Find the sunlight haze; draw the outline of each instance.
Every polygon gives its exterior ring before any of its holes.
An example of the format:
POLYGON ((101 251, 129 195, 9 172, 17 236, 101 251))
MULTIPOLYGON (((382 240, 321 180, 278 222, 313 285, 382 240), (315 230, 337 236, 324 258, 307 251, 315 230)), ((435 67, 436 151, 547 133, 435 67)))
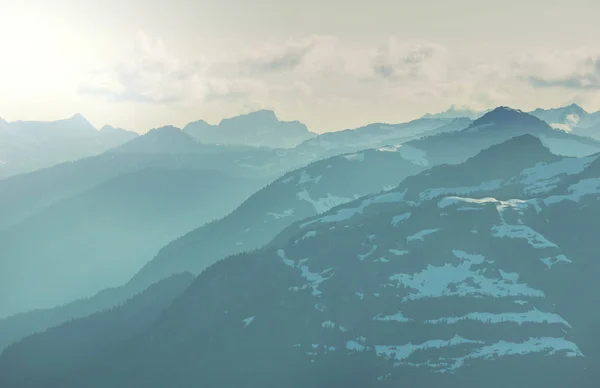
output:
POLYGON ((262 108, 273 109, 281 119, 302 121, 315 133, 353 128, 375 121, 402 122, 458 104, 481 110, 504 104, 522 109, 560 106, 576 102, 589 111, 600 110, 599 29, 595 27, 600 3, 580 0, 568 2, 540 1, 523 2, 511 0, 500 3, 463 0, 453 2, 377 1, 354 3, 331 1, 282 2, 273 0, 249 1, 116 1, 62 0, 58 1, 0 0, 2 19, 0 26, 0 116, 8 120, 55 120, 81 113, 97 127, 108 124, 141 132, 166 124, 181 126, 200 119, 216 124, 222 119, 262 108))

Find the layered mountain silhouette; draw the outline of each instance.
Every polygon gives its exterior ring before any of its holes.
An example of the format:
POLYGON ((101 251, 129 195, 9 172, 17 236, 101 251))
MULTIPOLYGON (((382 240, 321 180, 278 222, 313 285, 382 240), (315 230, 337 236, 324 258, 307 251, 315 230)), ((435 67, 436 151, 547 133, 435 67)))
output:
POLYGON ((265 184, 288 170, 305 164, 303 158, 281 154, 276 150, 248 147, 204 145, 175 127, 167 127, 153 130, 126 143, 96 156, 87 157, 73 162, 67 162, 48 168, 16 176, 0 181, 0 231, 19 222, 56 202, 84 192, 101 183, 125 174, 133 173, 149 168, 186 169, 203 170, 207 169, 216 170, 232 176, 256 179, 265 184))
POLYGON ((4 121, 0 124, 0 179, 21 173, 28 172, 58 164, 63 162, 76 160, 88 156, 99 154, 111 148, 124 143, 136 137, 136 133, 131 131, 110 129, 107 126, 98 131, 79 113, 68 119, 49 122, 23 121, 8 122, 4 121))
POLYGON ((116 316, 129 316, 128 305, 37 334, 7 348, 0 357, 0 383, 5 387, 87 386, 92 387, 234 385, 253 387, 359 386, 363 387, 428 386, 462 387, 480 380, 490 387, 543 385, 550 388, 567 386, 594 387, 600 375, 594 365, 599 361, 597 294, 586 291, 595 280, 598 220, 588 215, 600 210, 600 166, 598 154, 580 158, 556 156, 536 138, 526 134, 493 146, 458 165, 442 165, 405 179, 397 188, 357 199, 288 226, 263 248, 226 258, 203 271, 175 301, 140 331, 126 331, 127 321, 117 322, 116 316), (77 341, 81 332, 94 343, 107 344, 98 351, 77 341), (75 353, 81 362, 70 361, 75 353))
MULTIPOLYGON (((491 144, 496 144, 522 133, 532 133, 549 136, 562 136, 579 141, 579 137, 556 131, 541 121, 525 113, 507 108, 500 108, 481 117, 479 123, 461 131, 456 131, 409 142, 399 147, 395 146, 349 154, 314 163, 280 178, 254 195, 227 217, 198 228, 167 245, 131 281, 116 300, 120 300, 169 275, 183 271, 190 271, 197 274, 209 265, 228 255, 256 249, 267 243, 279 232, 294 222, 328 210, 333 207, 368 193, 376 192, 396 184, 406 177, 424 170, 434 164, 454 163, 465 159, 491 144), (441 148, 438 154, 430 151, 441 145, 440 138, 446 138, 448 143, 456 145, 457 150, 441 148), (416 147, 427 149, 435 158, 428 156, 416 147)), ((527 152, 513 146, 505 151, 498 151, 500 161, 508 154, 527 152)), ((444 182, 444 173, 436 176, 438 181, 444 182)), ((583 139, 584 144, 591 140, 583 139)))
POLYGON ((184 132, 204 143, 211 144, 238 145, 278 148, 292 148, 303 141, 315 136, 305 125, 297 121, 280 121, 272 110, 260 110, 254 112, 222 120, 218 125, 212 125, 202 120, 190 123, 183 128, 184 132))
POLYGON ((481 111, 477 111, 464 106, 455 105, 451 105, 448 109, 442 112, 437 113, 433 114, 429 113, 424 115, 422 118, 454 118, 465 117, 474 120, 480 117, 484 114, 489 112, 489 110, 481 111))
POLYGON ((174 170, 153 168, 123 175, 105 182, 85 192, 60 201, 0 233, 0 317, 37 308, 51 307, 71 301, 83 296, 90 296, 104 288, 123 284, 166 244, 205 223, 224 216, 260 187, 258 182, 207 170, 179 169, 174 170))
MULTIPOLYGON (((175 127, 162 127, 97 156, 0 181, 0 211, 7 215, 0 222, 0 292, 8 313, 77 299, 110 285, 116 286, 59 307, 32 311, 0 320, 0 387, 262 386, 461 387, 484 383, 486 387, 529 386, 593 388, 599 379, 600 343, 596 333, 600 315, 595 313, 600 297, 592 288, 600 268, 595 258, 600 201, 600 142, 562 125, 576 114, 591 124, 595 116, 573 106, 530 114, 503 106, 476 117, 451 117, 460 110, 455 107, 441 115, 392 126, 381 124, 316 137, 289 149, 205 142, 175 127), (202 226, 212 212, 225 214, 263 183, 271 181, 228 215, 202 226), (130 273, 103 286, 89 280, 118 273, 130 273), (249 184, 244 196, 242 182, 249 184)), ((109 127, 98 132, 121 132, 109 127)))

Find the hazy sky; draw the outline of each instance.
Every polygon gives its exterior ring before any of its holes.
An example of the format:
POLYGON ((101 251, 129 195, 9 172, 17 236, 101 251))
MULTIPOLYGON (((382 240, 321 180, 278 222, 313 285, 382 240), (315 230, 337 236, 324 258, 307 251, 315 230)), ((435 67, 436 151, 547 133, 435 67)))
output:
POLYGON ((590 111, 600 110, 600 30, 597 26, 600 4, 598 0, 512 0, 494 1, 478 0, 428 1, 378 0, 360 1, 334 0, 76 0, 0 0, 0 117, 10 120, 50 120, 68 117, 79 111, 98 127, 109 124, 139 131, 166 124, 181 126, 198 118, 216 124, 220 119, 260 108, 273 109, 281 119, 302 121, 318 132, 354 127, 373 121, 401 122, 457 104, 479 109, 507 105, 526 110, 538 107, 553 107, 577 102, 590 111))

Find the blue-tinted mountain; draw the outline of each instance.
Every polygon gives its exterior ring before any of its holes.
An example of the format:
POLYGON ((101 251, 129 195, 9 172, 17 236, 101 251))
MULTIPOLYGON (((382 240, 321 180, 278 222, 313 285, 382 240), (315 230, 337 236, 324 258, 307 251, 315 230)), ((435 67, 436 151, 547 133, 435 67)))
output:
POLYGON ((204 143, 211 144, 238 145, 277 148, 292 148, 303 141, 315 136, 305 125, 297 121, 280 121, 272 110, 260 110, 255 112, 224 119, 217 125, 211 125, 203 120, 190 123, 183 128, 184 132, 204 143))
MULTIPOLYGON (((124 387, 263 386, 464 387, 484 380, 486 387, 527 386, 562 387, 570 385, 587 388, 595 387, 600 374, 595 366, 600 360, 600 338, 596 333, 600 315, 595 311, 600 297, 593 291, 600 265, 596 259, 598 218, 589 216, 600 211, 600 155, 577 158, 554 156, 530 135, 488 149, 461 165, 436 167, 389 191, 363 197, 291 225, 263 248, 229 257, 207 268, 151 325, 125 341, 94 355, 86 354, 87 364, 72 371, 67 363, 52 362, 63 343, 73 343, 74 332, 62 327, 15 344, 0 356, 0 380, 4 387, 79 387, 124 387), (428 177, 435 186, 425 187, 428 177)), ((83 330, 103 321, 100 314, 81 326, 83 330)))
POLYGON ((208 168, 231 175, 256 179, 265 184, 287 171, 306 164, 302 156, 290 155, 274 150, 249 147, 204 145, 172 126, 151 131, 124 144, 99 155, 89 157, 1 180, 0 185, 0 230, 4 229, 19 222, 56 202, 84 192, 101 183, 121 175, 135 172, 150 168, 187 169, 204 170, 208 168))
POLYGON ((21 173, 28 172, 58 164, 63 162, 76 160, 88 156, 99 154, 110 148, 120 145, 136 137, 137 133, 121 130, 122 131, 97 130, 79 113, 68 119, 49 122, 24 121, 8 122, 4 121, 0 126, 0 175, 0 179, 21 173))
MULTIPOLYGON (((258 248, 272 239, 275 235, 295 221, 320 213, 363 194, 377 192, 383 188, 392 186, 408 176, 430 167, 429 161, 407 143, 399 147, 389 147, 350 154, 315 163, 308 167, 288 174, 254 195, 227 217, 199 228, 168 245, 131 280, 128 290, 140 290, 149 284, 173 273, 191 271, 197 274, 210 264, 228 255, 258 248)), ((545 147, 532 147, 543 151, 524 150, 531 141, 525 142, 523 137, 516 145, 498 150, 499 158, 505 158, 503 154, 552 155, 545 147)), ((464 150, 460 157, 478 152, 478 147, 501 141, 505 136, 495 137, 489 143, 486 133, 474 132, 477 136, 482 137, 481 141, 473 143, 473 148, 464 150)), ((473 171, 454 174, 445 172, 437 177, 438 182, 444 182, 445 175, 454 177, 464 175, 478 177, 473 171)), ((431 186, 436 185, 435 180, 425 180, 431 186)), ((462 137, 461 131, 453 136, 462 137)), ((496 162, 489 162, 492 167, 496 162)), ((451 161, 454 154, 450 154, 451 161)))
POLYGON ((152 168, 123 175, 105 182, 85 192, 58 202, 0 233, 0 316, 3 317, 32 309, 53 307, 86 296, 90 296, 105 288, 123 284, 166 244, 207 222, 223 217, 259 188, 259 182, 208 170, 152 168))
MULTIPOLYGON (((259 247, 292 222, 327 210, 333 206, 349 201, 365 192, 376 192, 383 187, 393 185, 409 175, 422 171, 434 164, 409 143, 401 146, 396 145, 347 155, 332 159, 333 162, 323 161, 289 174, 251 198, 231 215, 187 235, 167 246, 132 281, 131 289, 141 289, 151 282, 180 270, 188 270, 197 273, 211 263, 230 254, 259 247), (197 254, 199 247, 203 249, 204 254, 197 254)), ((462 160, 488 146, 499 143, 521 132, 508 128, 505 132, 499 131, 501 136, 490 136, 487 132, 474 130, 469 136, 482 138, 472 143, 472 148, 465 149, 458 155, 442 150, 441 157, 432 161, 438 164, 446 163, 442 157, 446 157, 450 163, 462 160)), ((454 131, 453 135, 462 140, 464 131, 454 131)), ((423 140, 434 139, 433 145, 439 136, 431 136, 423 140)), ((517 147, 508 154, 523 152, 517 147)), ((546 125, 541 131, 553 130, 546 125)))
MULTIPOLYGON (((150 284, 162 278, 181 271, 191 271, 197 274, 211 264, 229 255, 257 249, 270 241, 285 228, 297 221, 326 211, 340 204, 351 201, 364 192, 378 192, 383 188, 388 189, 408 173, 423 170, 424 166, 407 162, 399 153, 371 150, 330 159, 288 174, 256 193, 232 213, 225 217, 201 227, 169 244, 125 286, 107 291, 93 297, 89 301, 81 301, 53 310, 36 312, 0 322, 0 328, 4 327, 5 332, 27 334, 20 328, 44 329, 40 322, 59 323, 59 317, 72 317, 76 314, 86 315, 100 306, 104 308, 142 290, 150 284)), ((464 190, 498 190, 499 178, 516 175, 528 166, 556 161, 562 159, 553 154, 536 138, 530 135, 524 135, 488 149, 461 165, 446 165, 406 178, 399 186, 407 190, 407 197, 417 201, 420 196, 426 196, 447 191, 454 192, 457 185, 464 190)), ((3 339, 6 344, 22 337, 13 337, 3 339)), ((512 193, 521 190, 511 186, 512 193)))

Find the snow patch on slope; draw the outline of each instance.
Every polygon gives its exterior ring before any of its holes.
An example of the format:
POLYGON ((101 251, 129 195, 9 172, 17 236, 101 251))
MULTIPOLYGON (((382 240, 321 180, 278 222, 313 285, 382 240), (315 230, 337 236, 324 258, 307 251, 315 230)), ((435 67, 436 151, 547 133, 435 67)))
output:
POLYGON ((313 200, 307 190, 303 190, 297 194, 297 198, 309 202, 314 207, 316 212, 319 214, 326 212, 332 208, 351 201, 353 199, 347 198, 334 196, 328 193, 326 197, 313 200))
POLYGON ((462 260, 457 266, 447 263, 441 266, 434 266, 430 264, 420 272, 412 274, 397 274, 390 276, 389 280, 397 283, 391 285, 395 287, 410 290, 409 294, 402 299, 404 302, 426 298, 434 298, 450 296, 485 296, 499 298, 520 295, 530 297, 546 297, 541 290, 534 289, 523 283, 517 283, 501 278, 487 277, 485 270, 476 268, 486 260, 483 255, 471 254, 458 250, 453 250, 454 256, 462 260))

